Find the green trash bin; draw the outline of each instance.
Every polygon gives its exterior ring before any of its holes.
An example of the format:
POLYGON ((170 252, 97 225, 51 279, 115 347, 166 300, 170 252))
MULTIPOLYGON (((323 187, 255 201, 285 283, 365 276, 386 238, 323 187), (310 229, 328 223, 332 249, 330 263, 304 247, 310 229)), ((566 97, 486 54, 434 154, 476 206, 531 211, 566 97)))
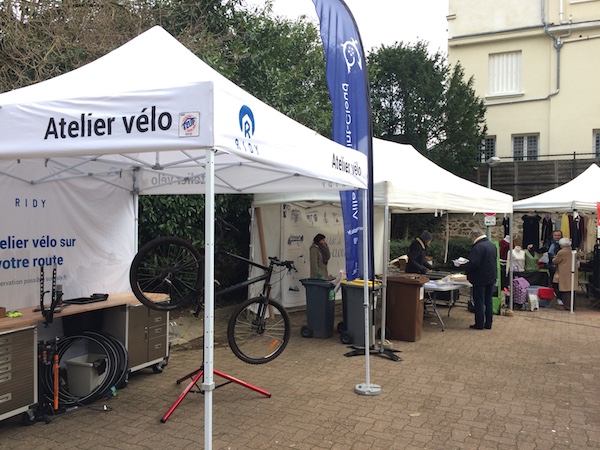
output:
POLYGON ((300 281, 306 289, 306 301, 307 323, 301 329, 302 336, 308 338, 312 337, 324 339, 333 336, 334 311, 335 301, 334 284, 327 280, 316 278, 300 279, 300 281))

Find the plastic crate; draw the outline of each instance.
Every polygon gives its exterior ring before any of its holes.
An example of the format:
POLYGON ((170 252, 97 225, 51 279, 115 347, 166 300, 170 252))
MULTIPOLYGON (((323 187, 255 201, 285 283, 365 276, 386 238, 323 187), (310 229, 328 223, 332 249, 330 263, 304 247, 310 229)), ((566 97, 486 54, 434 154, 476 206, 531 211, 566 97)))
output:
POLYGON ((69 393, 80 398, 88 395, 103 382, 107 375, 106 368, 107 356, 102 354, 85 354, 66 361, 68 384, 68 389, 69 393))

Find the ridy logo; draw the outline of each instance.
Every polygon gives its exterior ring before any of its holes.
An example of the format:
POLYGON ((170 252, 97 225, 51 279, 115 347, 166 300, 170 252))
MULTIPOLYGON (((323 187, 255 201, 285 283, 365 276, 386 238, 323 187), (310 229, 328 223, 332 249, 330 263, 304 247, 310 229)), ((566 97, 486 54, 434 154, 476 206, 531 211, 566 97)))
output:
POLYGON ((179 132, 179 137, 198 137, 200 130, 200 112, 185 112, 183 113, 179 113, 179 124, 178 128, 179 132))
POLYGON ((353 37, 352 39, 345 42, 341 44, 343 51, 344 58, 346 63, 348 73, 350 73, 352 69, 356 64, 361 71, 362 69, 362 58, 359 50, 358 43, 353 37))
POLYGON ((235 144, 237 149, 244 152, 258 155, 259 153, 258 144, 251 142, 256 130, 256 123, 254 114, 250 107, 244 104, 239 111, 238 118, 239 128, 242 133, 243 137, 242 139, 235 138, 235 144))

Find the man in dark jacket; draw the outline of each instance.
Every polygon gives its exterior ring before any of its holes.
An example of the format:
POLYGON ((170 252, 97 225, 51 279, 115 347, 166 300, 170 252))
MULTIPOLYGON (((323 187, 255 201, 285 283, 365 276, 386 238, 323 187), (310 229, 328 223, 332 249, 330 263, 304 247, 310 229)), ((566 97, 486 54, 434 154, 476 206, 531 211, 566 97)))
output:
POLYGON ((432 241, 432 234, 426 230, 421 233, 420 237, 414 239, 409 248, 408 260, 405 272, 408 273, 426 274, 427 270, 432 270, 433 266, 426 260, 426 249, 432 241))
POLYGON ((491 329, 492 325, 493 311, 492 297, 494 285, 497 279, 497 250, 495 245, 478 229, 473 229, 470 233, 470 237, 473 243, 472 248, 468 256, 468 262, 460 267, 467 273, 467 278, 472 285, 473 296, 475 304, 475 324, 470 326, 470 328, 479 330, 486 329, 491 329))

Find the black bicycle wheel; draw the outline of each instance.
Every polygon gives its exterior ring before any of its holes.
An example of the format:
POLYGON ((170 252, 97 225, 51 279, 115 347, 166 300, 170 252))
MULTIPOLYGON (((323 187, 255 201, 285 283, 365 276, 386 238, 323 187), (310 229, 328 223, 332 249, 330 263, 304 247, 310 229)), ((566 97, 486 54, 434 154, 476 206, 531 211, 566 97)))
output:
POLYGON ((133 293, 139 301, 149 308, 162 311, 175 309, 184 305, 200 296, 204 280, 202 257, 199 251, 187 240, 176 237, 159 237, 149 242, 142 247, 134 258, 130 270, 130 281, 133 293))
POLYGON ((227 333, 228 337, 228 342, 234 354, 243 361, 250 364, 262 364, 271 361, 281 354, 289 342, 290 334, 290 320, 287 312, 282 305, 272 300, 261 297, 257 297, 245 301, 232 315, 229 321, 227 333))

